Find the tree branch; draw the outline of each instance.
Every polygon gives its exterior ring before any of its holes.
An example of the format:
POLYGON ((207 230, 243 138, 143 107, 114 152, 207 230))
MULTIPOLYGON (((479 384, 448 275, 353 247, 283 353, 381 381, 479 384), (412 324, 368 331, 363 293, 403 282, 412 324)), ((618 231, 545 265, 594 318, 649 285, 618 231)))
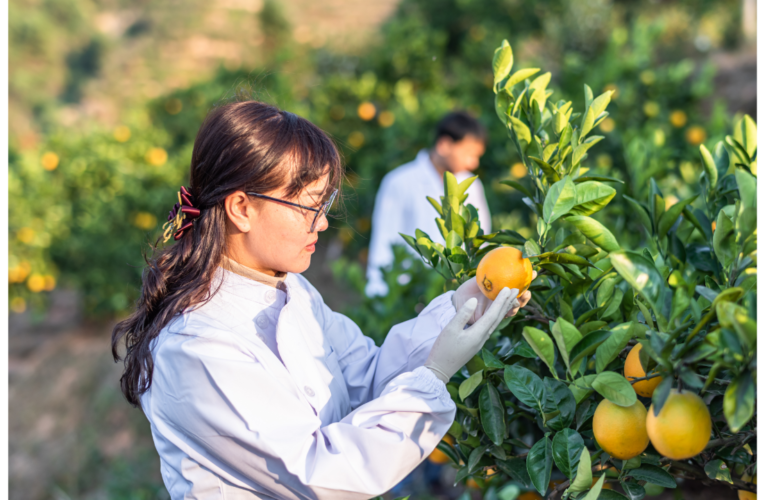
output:
POLYGON ((757 431, 755 430, 740 433, 729 437, 710 440, 705 448, 706 449, 716 448, 719 447, 723 447, 729 444, 737 443, 741 442, 742 444, 744 443, 753 437, 756 437, 757 431))

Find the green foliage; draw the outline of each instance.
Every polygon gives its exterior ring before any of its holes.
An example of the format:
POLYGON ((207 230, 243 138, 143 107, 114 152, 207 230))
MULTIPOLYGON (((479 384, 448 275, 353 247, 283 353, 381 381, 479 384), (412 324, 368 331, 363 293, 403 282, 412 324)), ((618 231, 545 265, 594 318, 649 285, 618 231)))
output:
MULTIPOLYGON (((638 494, 644 482, 675 488, 675 475, 722 481, 716 460, 736 466, 723 444, 710 444, 691 470, 664 461, 651 447, 641 456, 625 462, 608 457, 593 438, 591 416, 602 397, 625 408, 639 400, 630 382, 621 373, 626 353, 639 342, 642 346, 641 361, 647 373, 665 377, 651 399, 658 413, 672 387, 702 393, 715 421, 713 442, 742 446, 755 432, 756 302, 756 169, 756 127, 750 117, 743 117, 712 155, 701 145, 701 153, 707 169, 701 180, 701 192, 669 205, 653 178, 646 193, 616 196, 615 180, 590 176, 585 163, 599 138, 589 132, 608 115, 610 91, 597 96, 585 85, 582 112, 570 101, 552 101, 545 76, 522 80, 514 77, 511 45, 504 42, 494 55, 496 112, 520 158, 529 167, 531 183, 516 187, 524 193, 524 202, 537 217, 536 235, 528 239, 507 229, 485 236, 463 193, 471 179, 459 184, 447 172, 440 204, 432 200, 446 245, 441 245, 422 232, 404 238, 423 260, 448 279, 461 282, 473 275, 482 255, 500 245, 516 246, 531 260, 539 275, 532 283, 533 301, 493 335, 489 345, 448 384, 459 388, 456 442, 452 450, 459 477, 483 477, 492 466, 519 482, 522 477, 506 465, 509 460, 524 461, 531 485, 543 496, 555 469, 570 479, 558 489, 570 498, 598 498, 606 476, 602 474, 594 485, 592 473, 604 466, 616 467, 624 491, 638 494), (623 243, 622 233, 609 230, 611 204, 638 213, 647 237, 642 248, 623 243), (530 347, 531 357, 520 353, 530 347)), ((755 463, 756 452, 740 457, 746 467, 755 463)))

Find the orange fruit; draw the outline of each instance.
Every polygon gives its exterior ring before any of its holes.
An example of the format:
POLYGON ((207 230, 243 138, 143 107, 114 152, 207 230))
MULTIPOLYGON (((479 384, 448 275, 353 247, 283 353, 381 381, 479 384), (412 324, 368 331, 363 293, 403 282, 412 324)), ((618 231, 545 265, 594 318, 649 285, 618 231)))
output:
POLYGON ((500 247, 492 250, 484 256, 477 267, 476 278, 477 284, 484 295, 493 301, 500 291, 505 287, 519 290, 519 295, 527 290, 532 280, 532 268, 530 260, 522 258, 522 252, 512 247, 500 247))
POLYGON ((638 401, 630 407, 621 407, 605 399, 598 405, 593 418, 593 432, 596 440, 603 450, 613 457, 622 460, 627 460, 640 454, 648 447, 649 439, 646 429, 646 410, 642 403, 638 401))
MULTIPOLYGON (((451 462, 450 458, 447 455, 437 448, 429 455, 428 460, 433 463, 441 465, 442 464, 446 464, 451 462)), ((453 439, 450 435, 445 435, 443 440, 451 445, 453 443, 453 439)))
POLYGON ((687 116, 685 112, 681 110, 675 110, 670 114, 669 119, 670 122, 674 127, 679 128, 683 127, 687 122, 687 116))
POLYGON ((676 460, 688 459, 695 456, 703 450, 709 441, 712 426, 710 413, 706 404, 698 395, 687 391, 681 393, 673 388, 658 416, 654 415, 652 404, 649 410, 646 422, 646 428, 651 442, 658 452, 664 456, 676 460))
POLYGON ((473 488, 480 489, 480 485, 472 478, 468 478, 466 482, 466 486, 469 488, 473 488))
MULTIPOLYGON (((630 351, 625 361, 624 370, 624 376, 629 380, 645 377, 646 375, 640 362, 639 355, 642 345, 637 343, 630 351)), ((650 379, 634 383, 633 388, 638 395, 645 397, 651 397, 658 384, 664 379, 661 376, 650 379)))
MULTIPOLYGON (((756 500, 757 496, 756 493, 740 490, 739 489, 738 494, 739 500, 756 500)), ((756 484, 757 484, 757 479, 755 474, 754 478, 746 474, 742 476, 742 480, 756 484)))

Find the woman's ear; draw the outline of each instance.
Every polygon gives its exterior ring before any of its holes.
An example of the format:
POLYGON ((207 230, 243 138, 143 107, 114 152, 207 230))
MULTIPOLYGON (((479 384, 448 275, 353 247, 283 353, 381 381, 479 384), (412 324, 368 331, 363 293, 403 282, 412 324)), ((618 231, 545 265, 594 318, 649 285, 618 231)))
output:
POLYGON ((251 230, 251 223, 250 218, 253 214, 254 207, 250 202, 249 197, 242 191, 236 191, 226 197, 224 203, 226 214, 230 222, 241 232, 246 233, 251 230))

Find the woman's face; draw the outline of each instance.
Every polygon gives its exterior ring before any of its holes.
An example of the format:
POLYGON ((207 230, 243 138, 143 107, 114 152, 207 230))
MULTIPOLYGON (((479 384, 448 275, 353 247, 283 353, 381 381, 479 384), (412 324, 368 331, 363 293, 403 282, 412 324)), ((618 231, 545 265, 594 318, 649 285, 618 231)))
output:
MULTIPOLYGON (((302 273, 309 267, 318 237, 318 233, 327 229, 329 223, 323 214, 317 219, 313 232, 310 231, 316 212, 292 206, 276 201, 248 196, 243 191, 238 191, 226 197, 225 206, 228 217, 227 226, 227 253, 230 258, 243 265, 270 275, 282 272, 302 273)), ((309 207, 319 209, 324 201, 330 175, 326 175, 320 179, 306 186, 300 194, 293 198, 288 198, 283 188, 262 194, 309 207)))

